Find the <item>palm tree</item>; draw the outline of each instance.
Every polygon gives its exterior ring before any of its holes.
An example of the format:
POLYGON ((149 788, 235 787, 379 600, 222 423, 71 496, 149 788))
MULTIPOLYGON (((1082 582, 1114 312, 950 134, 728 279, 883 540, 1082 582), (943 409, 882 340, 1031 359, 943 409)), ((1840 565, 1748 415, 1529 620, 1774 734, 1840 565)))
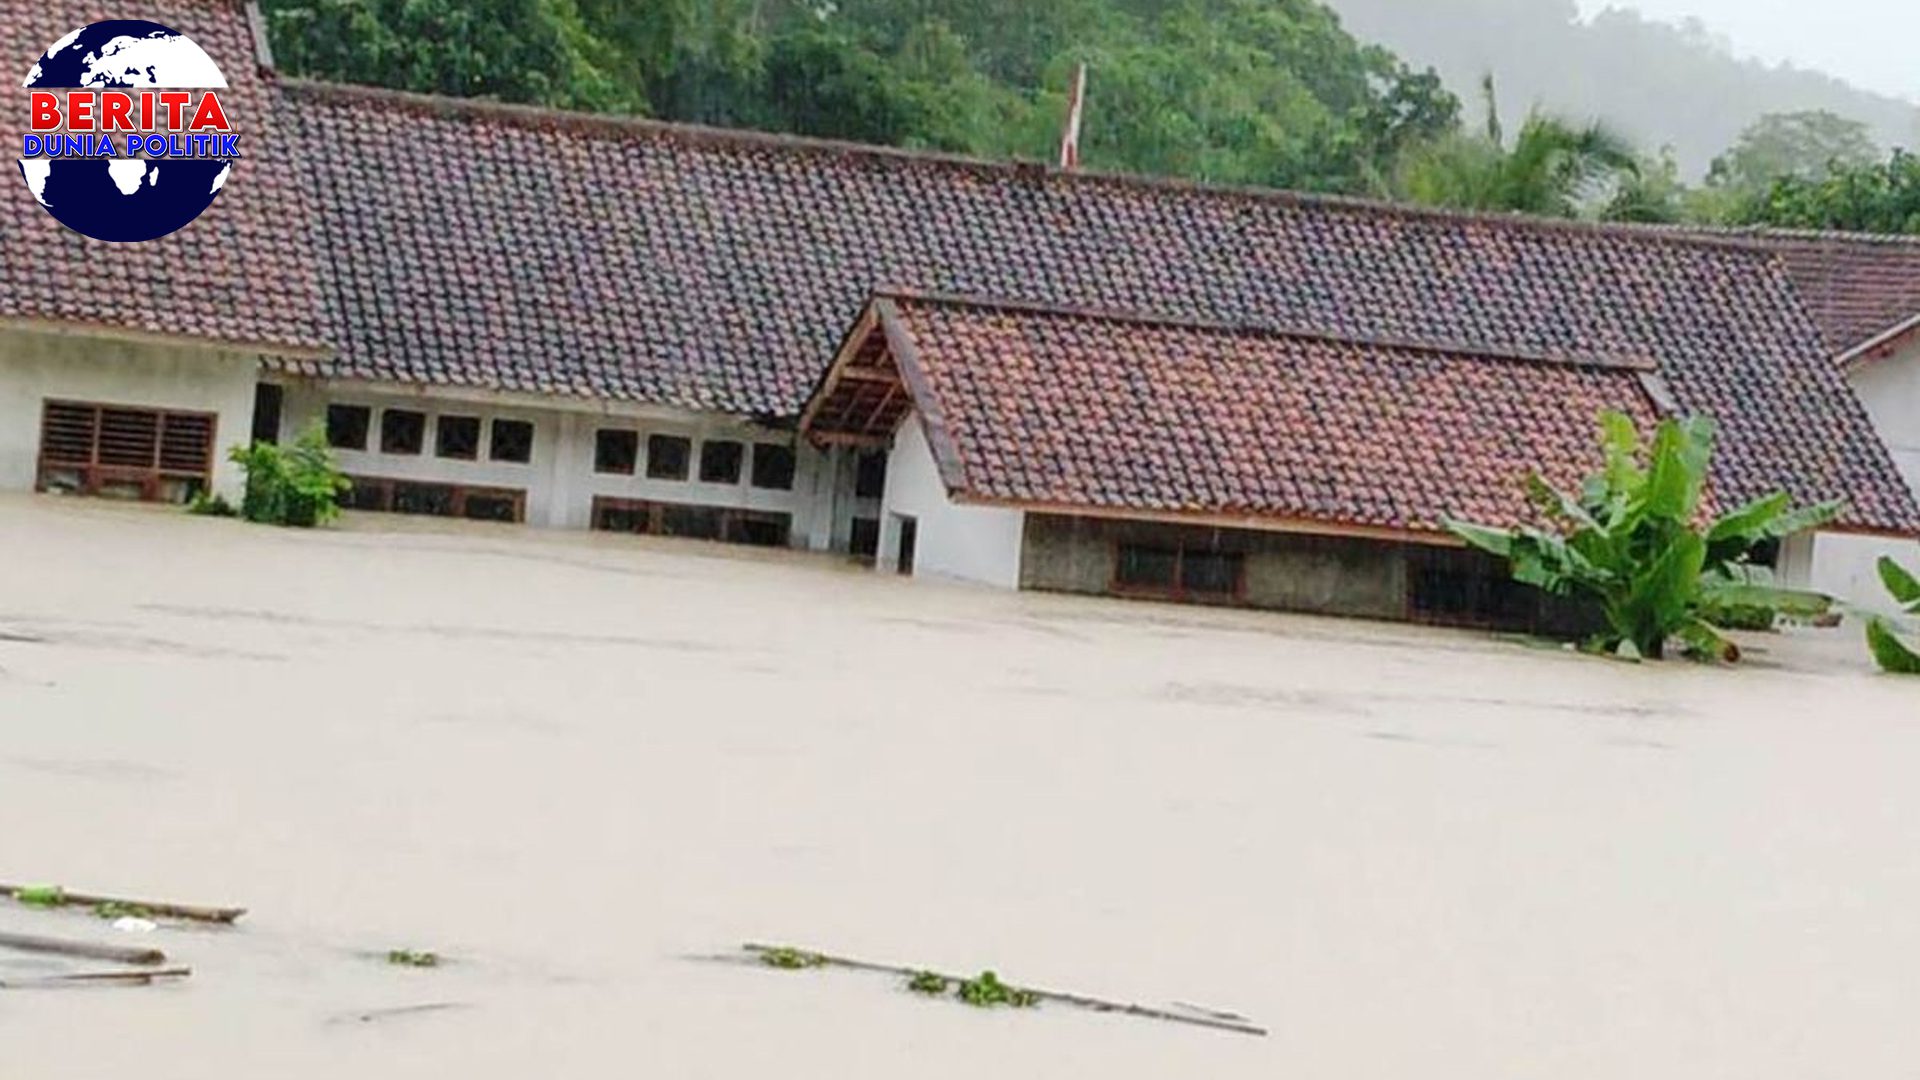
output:
POLYGON ((1507 145, 1498 116, 1492 76, 1482 81, 1488 116, 1486 131, 1478 135, 1455 133, 1413 149, 1402 159, 1395 185, 1402 198, 1428 205, 1566 217, 1577 216, 1585 199, 1639 173, 1638 160, 1631 143, 1598 121, 1582 128, 1535 110, 1528 115, 1512 145, 1507 145))

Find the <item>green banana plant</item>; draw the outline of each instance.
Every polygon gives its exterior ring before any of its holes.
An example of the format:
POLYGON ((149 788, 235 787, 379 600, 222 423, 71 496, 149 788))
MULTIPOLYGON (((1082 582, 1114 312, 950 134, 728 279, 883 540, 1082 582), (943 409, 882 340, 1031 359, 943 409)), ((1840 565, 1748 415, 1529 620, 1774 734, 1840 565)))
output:
POLYGON ((1750 562, 1757 547, 1833 520, 1843 507, 1837 500, 1794 509, 1786 493, 1770 494, 1729 511, 1702 528, 1697 524, 1715 438, 1714 422, 1704 416, 1661 421, 1649 447, 1627 415, 1609 410, 1599 416, 1604 469, 1585 478, 1576 494, 1556 489, 1535 471, 1525 481, 1526 493, 1549 526, 1498 527, 1445 518, 1443 526, 1472 546, 1508 560, 1514 579, 1557 595, 1581 595, 1594 601, 1609 628, 1588 646, 1632 658, 1660 658, 1675 640, 1691 655, 1730 663, 1740 652, 1723 630, 1772 625, 1779 617, 1818 618, 1832 611, 1833 599, 1821 593, 1778 587, 1765 567, 1750 562))
MULTIPOLYGON (((1870 651, 1881 668, 1889 673, 1915 675, 1920 673, 1920 653, 1903 642, 1893 621, 1881 616, 1868 618, 1866 626, 1866 635, 1870 651)), ((1878 574, 1891 595, 1907 614, 1920 614, 1920 580, 1892 559, 1884 556, 1878 562, 1878 574)))

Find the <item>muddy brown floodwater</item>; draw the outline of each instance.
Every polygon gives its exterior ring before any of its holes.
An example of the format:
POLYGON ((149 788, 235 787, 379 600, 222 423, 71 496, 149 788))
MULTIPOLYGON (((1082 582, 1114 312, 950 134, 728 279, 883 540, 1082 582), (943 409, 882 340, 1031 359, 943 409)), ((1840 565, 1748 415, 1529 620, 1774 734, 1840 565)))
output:
MULTIPOLYGON (((333 531, 288 532, 99 502, 0 498, 0 878, 251 908, 238 928, 138 934, 195 969, 190 981, 144 989, 0 990, 0 1074, 25 1077, 872 1077, 1785 1078, 1908 1076, 1920 1057, 1920 688, 1871 673, 1851 632, 1769 638, 1748 670, 1616 665, 1455 631, 943 587, 866 574, 829 560, 610 537, 360 517, 333 531), (1273 1029, 1265 1039, 1053 1007, 987 1012, 913 996, 886 977, 702 961, 748 940, 776 941, 1157 1005, 1177 1000, 1240 1011, 1273 1029), (390 948, 435 949, 451 961, 432 971, 386 965, 390 948)), ((87 916, 0 906, 0 930, 128 939, 87 916)), ((0 956, 0 979, 45 968, 0 956)))

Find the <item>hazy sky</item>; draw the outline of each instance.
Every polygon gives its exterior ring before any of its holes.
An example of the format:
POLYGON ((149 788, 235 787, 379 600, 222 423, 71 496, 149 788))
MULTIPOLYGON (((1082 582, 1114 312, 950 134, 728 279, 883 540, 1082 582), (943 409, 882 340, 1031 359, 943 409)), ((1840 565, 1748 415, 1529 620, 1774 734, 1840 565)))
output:
POLYGON ((1772 61, 1790 60, 1798 66, 1829 72, 1861 87, 1920 101, 1920 13, 1920 0, 1713 0, 1577 0, 1587 15, 1610 6, 1635 8, 1650 16, 1671 21, 1696 16, 1717 34, 1729 40, 1736 54, 1772 61))

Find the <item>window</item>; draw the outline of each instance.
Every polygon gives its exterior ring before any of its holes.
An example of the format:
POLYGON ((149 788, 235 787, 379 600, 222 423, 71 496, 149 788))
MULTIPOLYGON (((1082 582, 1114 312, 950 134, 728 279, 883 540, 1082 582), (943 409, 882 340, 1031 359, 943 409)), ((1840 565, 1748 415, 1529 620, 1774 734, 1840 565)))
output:
POLYGON ((861 453, 857 461, 856 468, 855 495, 859 498, 879 498, 883 494, 886 475, 887 458, 885 453, 876 451, 861 453))
POLYGON ((353 485, 341 502, 344 507, 352 509, 518 523, 524 517, 525 491, 518 489, 492 488, 402 480, 382 477, 351 477, 353 485))
POLYGON ((387 409, 382 412, 380 449, 383 453, 417 455, 422 452, 424 442, 425 414, 416 411, 392 409, 387 409))
POLYGON ((451 485, 434 484, 408 481, 399 481, 393 485, 392 508, 396 513, 435 516, 454 516, 455 490, 451 485))
POLYGON ((593 527, 598 530, 707 539, 739 544, 780 547, 787 545, 791 531, 791 518, 788 514, 732 508, 602 497, 593 499, 591 515, 593 527))
POLYGON ((599 429, 596 434, 595 461, 595 471, 599 473, 612 473, 630 475, 634 472, 638 451, 638 437, 636 432, 630 430, 610 429, 599 429))
POLYGON ((649 437, 646 475, 652 479, 687 480, 691 453, 691 441, 686 437, 655 434, 649 437))
POLYGON ((703 483, 736 484, 740 481, 744 447, 738 441, 707 441, 702 444, 700 457, 699 478, 703 483))
POLYGON ((326 420, 327 437, 329 446, 338 449, 363 450, 367 448, 371 416, 371 410, 363 406, 332 404, 327 407, 326 420))
POLYGON ((478 417, 466 416, 440 416, 437 421, 436 446, 436 457, 476 461, 480 444, 481 422, 478 417))
POLYGON ((1129 588, 1173 590, 1177 587, 1179 554, 1177 550, 1148 547, 1123 543, 1119 548, 1115 579, 1118 585, 1129 588))
POLYGON ((791 490, 795 469, 795 456, 793 447, 766 443, 755 443, 753 453, 751 484, 757 488, 780 490, 791 490))
POLYGON ((184 502, 207 487, 212 468, 216 420, 215 414, 174 412, 47 400, 43 405, 36 489, 155 501, 184 502))
POLYGON ((871 561, 877 555, 879 536, 879 521, 873 518, 857 517, 852 519, 849 546, 849 554, 871 561))
POLYGON ((1121 543, 1116 552, 1114 587, 1116 591, 1163 595, 1177 600, 1232 600, 1240 594, 1244 576, 1244 553, 1184 545, 1162 546, 1121 543))
POLYGON ((711 507, 671 504, 661 506, 658 531, 663 535, 713 540, 720 538, 722 531, 722 511, 711 507))
POLYGON ((533 424, 526 421, 497 419, 492 422, 492 437, 489 457, 494 461, 524 464, 530 462, 533 440, 533 424))
POLYGON ((1189 593, 1232 597, 1239 589, 1243 556, 1238 553, 1187 550, 1182 553, 1180 570, 1182 588, 1189 593))

